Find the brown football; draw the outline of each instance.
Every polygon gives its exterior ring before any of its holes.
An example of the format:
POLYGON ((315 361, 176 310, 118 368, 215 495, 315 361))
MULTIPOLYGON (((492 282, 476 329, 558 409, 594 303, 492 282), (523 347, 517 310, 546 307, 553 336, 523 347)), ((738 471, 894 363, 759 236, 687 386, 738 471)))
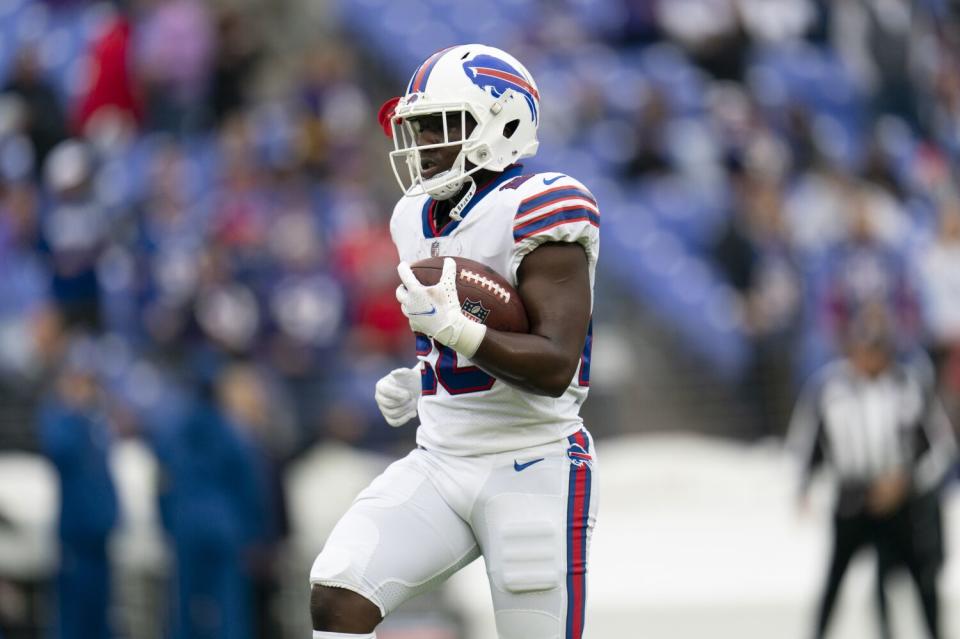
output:
MULTIPOLYGON (((457 265, 457 290, 462 310, 465 316, 499 331, 526 333, 530 330, 525 309, 518 293, 508 281, 491 268, 479 262, 461 257, 453 257, 457 265)), ((411 264, 412 271, 421 283, 428 286, 436 284, 441 278, 444 256, 424 259, 411 264)))

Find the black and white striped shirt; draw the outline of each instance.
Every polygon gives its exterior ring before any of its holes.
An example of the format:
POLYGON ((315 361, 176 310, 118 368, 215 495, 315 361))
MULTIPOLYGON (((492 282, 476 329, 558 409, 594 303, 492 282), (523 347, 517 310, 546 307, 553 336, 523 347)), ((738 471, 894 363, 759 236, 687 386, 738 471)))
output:
POLYGON ((874 479, 904 469, 911 474, 915 493, 923 493, 939 484, 949 470, 956 450, 953 433, 945 412, 935 392, 934 377, 929 361, 918 360, 895 363, 877 377, 871 378, 860 373, 846 360, 839 360, 825 366, 808 383, 795 408, 788 434, 787 446, 799 459, 803 468, 803 485, 808 484, 813 471, 820 461, 825 461, 840 480, 841 488, 867 487, 874 479))

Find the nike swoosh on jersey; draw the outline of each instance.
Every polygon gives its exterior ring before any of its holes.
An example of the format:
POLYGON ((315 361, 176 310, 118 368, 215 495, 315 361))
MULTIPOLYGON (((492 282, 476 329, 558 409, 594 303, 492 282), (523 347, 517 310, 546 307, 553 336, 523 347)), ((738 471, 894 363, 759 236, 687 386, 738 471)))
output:
POLYGON ((522 464, 515 460, 514 465, 514 469, 516 472, 520 472, 528 467, 533 465, 544 460, 544 458, 541 458, 529 461, 522 464))
POLYGON ((554 183, 563 177, 563 175, 559 175, 549 179, 545 178, 543 179, 543 183, 546 185, 550 185, 554 183))
POLYGON ((431 307, 430 311, 426 312, 411 312, 407 315, 416 316, 428 316, 435 315, 437 311, 435 307, 431 307))

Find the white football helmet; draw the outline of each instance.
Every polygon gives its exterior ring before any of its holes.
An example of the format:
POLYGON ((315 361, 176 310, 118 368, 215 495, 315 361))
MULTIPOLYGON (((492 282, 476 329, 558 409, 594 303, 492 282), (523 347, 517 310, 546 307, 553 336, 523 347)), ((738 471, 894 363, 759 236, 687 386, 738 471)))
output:
POLYGON ((539 95, 535 82, 526 68, 513 57, 500 49, 480 44, 467 44, 448 48, 435 53, 419 66, 409 82, 405 94, 398 101, 390 121, 395 150, 389 154, 393 171, 406 197, 425 194, 439 200, 448 199, 458 192, 470 175, 481 169, 500 171, 522 158, 535 155, 538 147, 539 95), (420 154, 425 149, 462 146, 451 169, 426 179, 422 175, 420 154), (442 143, 417 146, 415 128, 409 120, 424 116, 440 116, 443 120, 444 139, 442 143), (448 123, 458 124, 461 134, 457 139, 450 139, 448 123), (467 113, 476 122, 474 129, 467 135, 467 113))

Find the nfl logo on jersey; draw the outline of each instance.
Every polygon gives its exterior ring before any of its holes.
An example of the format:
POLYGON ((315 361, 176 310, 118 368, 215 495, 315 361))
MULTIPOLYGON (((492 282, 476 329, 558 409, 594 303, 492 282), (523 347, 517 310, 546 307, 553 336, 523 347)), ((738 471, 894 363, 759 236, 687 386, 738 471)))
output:
POLYGON ((481 302, 467 299, 462 303, 462 311, 468 315, 476 319, 479 323, 484 324, 490 312, 490 310, 484 307, 481 302))

